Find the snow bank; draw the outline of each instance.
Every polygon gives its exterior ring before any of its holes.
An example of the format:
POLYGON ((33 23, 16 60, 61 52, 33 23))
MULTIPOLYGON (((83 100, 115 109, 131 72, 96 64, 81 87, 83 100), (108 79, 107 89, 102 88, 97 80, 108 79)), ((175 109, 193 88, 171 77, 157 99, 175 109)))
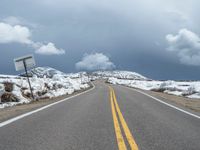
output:
MULTIPOLYGON (((45 78, 40 78, 36 76, 33 76, 30 80, 32 86, 34 97, 38 99, 45 98, 51 98, 61 96, 67 94, 71 94, 82 89, 90 88, 89 87, 88 81, 89 82, 88 78, 84 76, 81 78, 73 78, 74 76, 72 73, 72 78, 68 75, 67 77, 60 74, 55 74, 52 78, 48 78, 44 77, 45 78)), ((0 97, 5 92, 3 83, 5 82, 9 82, 14 84, 14 88, 12 92, 19 100, 19 102, 12 102, 0 103, 0 108, 3 108, 16 105, 19 104, 30 103, 32 99, 28 98, 30 95, 30 91, 29 86, 27 81, 25 77, 14 76, 0 75, 0 97)))
POLYGON ((108 82, 114 84, 124 85, 130 87, 146 90, 149 90, 163 92, 169 94, 180 96, 184 96, 190 98, 200 98, 200 81, 191 81, 186 82, 174 81, 159 81, 135 80, 130 80, 118 79, 113 77, 108 79, 108 82))

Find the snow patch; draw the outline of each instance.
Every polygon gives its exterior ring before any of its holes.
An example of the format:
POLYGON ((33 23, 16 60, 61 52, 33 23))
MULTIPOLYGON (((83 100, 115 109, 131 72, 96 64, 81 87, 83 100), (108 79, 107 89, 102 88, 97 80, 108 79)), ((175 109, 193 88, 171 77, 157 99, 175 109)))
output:
POLYGON ((144 90, 150 90, 154 91, 163 92, 169 94, 191 98, 200 98, 200 81, 182 81, 184 82, 178 81, 171 81, 173 80, 167 81, 158 81, 150 80, 152 81, 146 80, 134 80, 120 79, 113 77, 112 77, 107 80, 107 81, 112 84, 116 84, 123 85, 130 87, 136 88, 144 90))

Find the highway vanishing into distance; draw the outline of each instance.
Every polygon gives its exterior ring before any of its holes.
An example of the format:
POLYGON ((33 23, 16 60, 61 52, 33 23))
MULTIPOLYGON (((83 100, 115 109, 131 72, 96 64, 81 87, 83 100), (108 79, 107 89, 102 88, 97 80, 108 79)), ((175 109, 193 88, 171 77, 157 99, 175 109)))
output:
POLYGON ((94 81, 95 88, 83 94, 64 100, 61 102, 46 108, 27 115, 26 117, 23 116, 0 125, 0 150, 118 150, 132 149, 135 150, 139 149, 142 150, 200 150, 200 118, 187 114, 159 102, 154 99, 136 91, 125 87, 114 85, 105 84, 103 81, 94 81))

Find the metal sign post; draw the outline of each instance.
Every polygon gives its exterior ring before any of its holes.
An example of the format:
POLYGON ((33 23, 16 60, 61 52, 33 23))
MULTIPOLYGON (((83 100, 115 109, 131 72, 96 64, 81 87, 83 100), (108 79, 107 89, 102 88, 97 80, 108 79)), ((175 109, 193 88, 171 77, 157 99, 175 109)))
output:
POLYGON ((25 70, 29 86, 32 98, 34 101, 34 97, 31 85, 28 74, 27 68, 34 67, 35 65, 35 61, 33 55, 26 55, 28 56, 24 56, 19 58, 14 59, 14 60, 16 71, 23 70, 25 70))

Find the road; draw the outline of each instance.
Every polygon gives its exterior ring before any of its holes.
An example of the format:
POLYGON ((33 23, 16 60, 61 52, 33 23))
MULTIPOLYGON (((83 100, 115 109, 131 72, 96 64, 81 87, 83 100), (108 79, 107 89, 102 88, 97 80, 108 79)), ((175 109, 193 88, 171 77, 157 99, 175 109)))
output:
POLYGON ((153 99, 135 91, 121 86, 111 86, 107 85, 101 81, 95 81, 95 89, 94 89, 84 94, 77 96, 57 104, 21 119, 6 125, 0 128, 0 150, 78 150, 115 150, 119 149, 162 150, 200 150, 200 119, 194 117, 158 102, 153 99))

